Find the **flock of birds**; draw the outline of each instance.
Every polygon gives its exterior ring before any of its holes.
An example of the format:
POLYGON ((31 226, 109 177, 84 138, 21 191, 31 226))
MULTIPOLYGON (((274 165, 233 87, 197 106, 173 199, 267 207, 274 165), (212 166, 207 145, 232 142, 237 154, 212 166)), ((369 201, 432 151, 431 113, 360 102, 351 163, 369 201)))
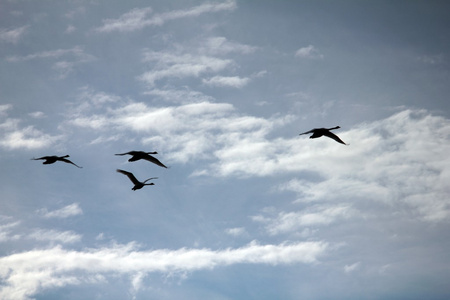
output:
MULTIPOLYGON (((127 155, 131 155, 131 158, 127 161, 132 162, 140 160, 145 160, 164 168, 169 168, 152 155, 159 154, 156 152, 132 151, 128 151, 130 152, 116 154, 114 155, 122 156, 127 155)), ((331 132, 331 130, 339 129, 340 126, 329 128, 316 128, 306 132, 299 134, 300 135, 308 134, 312 133, 310 139, 318 138, 324 136, 328 137, 340 143, 345 145, 349 145, 342 141, 338 136, 331 132)), ((148 183, 147 182, 154 179, 156 179, 159 177, 152 177, 145 180, 141 182, 135 177, 133 173, 124 170, 118 169, 116 171, 127 176, 131 181, 134 185, 132 189, 134 191, 142 188, 147 185, 155 185, 152 182, 148 183)), ((32 160, 44 160, 43 164, 52 164, 59 161, 71 164, 79 168, 82 168, 68 159, 69 155, 63 156, 45 156, 38 158, 32 158, 32 160)))
MULTIPOLYGON (((164 168, 168 168, 156 158, 151 155, 158 154, 157 152, 132 151, 131 151, 125 153, 115 154, 121 156, 125 155, 129 155, 133 156, 127 161, 132 162, 140 160, 146 160, 164 168)), ((131 180, 134 185, 132 189, 134 191, 142 188, 147 185, 154 185, 154 183, 146 183, 152 179, 156 179, 159 177, 154 177, 146 179, 142 182, 135 177, 133 173, 124 170, 118 169, 116 171, 127 176, 131 180)), ((69 155, 63 156, 45 156, 38 158, 32 158, 32 160, 44 160, 43 164, 52 164, 59 161, 71 164, 79 168, 82 168, 68 159, 69 155)))

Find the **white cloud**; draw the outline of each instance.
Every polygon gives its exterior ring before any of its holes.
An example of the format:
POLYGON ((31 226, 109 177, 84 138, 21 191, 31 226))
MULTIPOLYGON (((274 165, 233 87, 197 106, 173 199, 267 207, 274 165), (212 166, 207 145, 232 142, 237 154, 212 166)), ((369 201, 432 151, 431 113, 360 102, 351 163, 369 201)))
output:
POLYGON ((59 58, 63 56, 71 55, 79 58, 79 59, 84 61, 93 59, 93 56, 85 53, 82 47, 78 46, 68 49, 60 49, 45 51, 40 52, 23 56, 11 56, 7 58, 7 61, 14 62, 26 61, 36 59, 59 58))
POLYGON ((205 84, 210 86, 227 87, 241 88, 248 84, 250 80, 249 78, 242 78, 238 76, 231 76, 227 77, 223 76, 215 76, 208 79, 204 79, 201 81, 205 84))
POLYGON ((320 59, 324 58, 324 55, 320 53, 320 51, 316 49, 313 45, 308 45, 310 46, 300 48, 296 51, 295 56, 298 57, 312 59, 320 59))
POLYGON ((146 95, 156 96, 165 101, 170 102, 183 104, 205 102, 211 102, 214 100, 212 97, 197 91, 190 90, 188 87, 184 87, 181 89, 152 89, 144 93, 146 95))
POLYGON ((74 32, 76 31, 76 27, 72 26, 74 25, 70 25, 66 28, 65 33, 69 34, 74 32))
POLYGON ((129 275, 132 280, 132 289, 139 289, 142 284, 142 279, 147 273, 156 272, 168 273, 179 272, 190 272, 238 264, 266 264, 273 265, 302 263, 307 264, 315 263, 319 257, 326 252, 328 245, 322 242, 310 242, 284 243, 277 245, 261 245, 254 242, 241 248, 220 250, 202 249, 191 249, 183 248, 176 250, 163 249, 159 250, 139 251, 134 244, 118 245, 109 248, 87 249, 82 251, 66 250, 59 246, 41 250, 37 249, 5 256, 0 258, 0 277, 2 281, 0 288, 0 299, 21 300, 30 299, 35 295, 45 290, 92 281, 92 278, 103 278, 119 274, 129 275))
POLYGON ((233 228, 229 228, 225 230, 225 233, 229 234, 227 235, 238 236, 242 236, 246 234, 247 234, 245 228, 241 227, 237 227, 233 228))
MULTIPOLYGON (((9 222, 4 224, 0 224, 0 242, 6 242, 11 240, 15 240, 21 237, 19 236, 21 235, 14 235, 12 234, 12 230, 13 228, 18 226, 20 223, 19 221, 12 221, 14 222, 9 222)), ((2 219, 10 220, 6 216, 4 219, 0 214, 0 221, 4 221, 2 219)))
POLYGON ((344 268, 344 272, 346 273, 350 273, 355 271, 359 269, 361 264, 360 262, 355 262, 357 263, 354 263, 350 265, 345 265, 344 268))
POLYGON ((45 218, 67 218, 69 217, 83 214, 83 212, 78 203, 74 203, 53 211, 49 211, 45 208, 38 211, 45 218))
POLYGON ((295 212, 281 212, 274 218, 269 218, 261 216, 257 216, 253 217, 253 220, 268 223, 266 227, 267 232, 273 235, 283 233, 297 231, 306 227, 321 226, 330 224, 340 219, 347 219, 354 216, 356 211, 349 205, 343 204, 338 204, 340 205, 316 206, 310 207, 304 210, 295 212))
POLYGON ((26 32, 28 28, 28 26, 23 26, 21 27, 20 27, 8 30, 9 29, 0 29, 0 41, 15 44, 19 41, 26 32))
POLYGON ((20 121, 16 119, 7 119, 2 123, 0 123, 0 147, 8 149, 21 149, 19 148, 36 149, 43 148, 49 146, 61 138, 59 137, 46 134, 36 129, 32 126, 28 126, 21 128, 19 126, 20 121))
POLYGON ((83 48, 79 46, 74 47, 69 49, 59 49, 47 51, 44 51, 24 56, 11 56, 7 57, 7 61, 12 62, 20 62, 32 60, 37 59, 59 59, 64 57, 67 59, 59 60, 53 64, 52 68, 59 72, 59 77, 60 79, 64 78, 73 71, 74 67, 80 64, 87 63, 95 60, 95 57, 85 52, 83 48))
POLYGON ((204 52, 211 55, 222 55, 232 53, 236 53, 247 54, 254 53, 258 48, 253 46, 237 43, 238 42, 229 41, 224 37, 214 37, 207 39, 204 46, 200 48, 200 52, 204 52))
POLYGON ((97 32, 111 32, 115 31, 126 32, 138 30, 150 26, 160 26, 169 21, 183 18, 194 17, 207 13, 211 13, 221 11, 232 10, 236 8, 236 4, 234 0, 230 0, 222 3, 207 3, 184 10, 176 10, 153 15, 149 18, 147 17, 152 11, 151 7, 141 8, 136 8, 124 14, 117 19, 109 19, 103 20, 103 26, 99 27, 94 30, 97 32))
POLYGON ((61 243, 73 243, 78 242, 80 241, 82 236, 72 231, 63 231, 51 230, 37 229, 28 235, 28 238, 34 239, 38 241, 47 241, 61 243))
POLYGON ((45 114, 44 113, 40 111, 36 111, 36 112, 29 113, 28 115, 32 117, 37 119, 42 118, 46 117, 45 116, 45 114))
POLYGON ((180 162, 186 162, 194 158, 209 159, 214 158, 216 149, 228 148, 230 144, 245 140, 249 143, 253 140, 261 140, 272 128, 287 123, 286 118, 282 118, 270 120, 237 114, 232 104, 222 103, 201 102, 165 107, 150 107, 143 103, 133 102, 128 103, 114 108, 104 109, 97 114, 88 115, 88 113, 74 114, 67 123, 83 128, 89 128, 104 131, 106 135, 110 130, 114 130, 116 135, 118 131, 133 131, 140 134, 142 144, 151 144, 159 149, 164 149, 169 159, 180 162))
POLYGON ((146 72, 139 77, 139 79, 147 83, 150 87, 154 86, 156 81, 161 79, 173 77, 174 78, 197 77, 204 73, 214 73, 222 70, 232 65, 233 61, 228 59, 224 59, 208 56, 200 55, 168 53, 166 52, 158 52, 148 51, 144 53, 144 62, 156 62, 156 66, 150 71, 146 72))
POLYGON ((450 192, 447 183, 450 179, 450 130, 450 120, 432 115, 425 111, 406 110, 380 121, 359 125, 347 131, 343 128, 335 133, 351 145, 345 146, 325 137, 311 140, 304 136, 295 135, 291 138, 269 137, 275 129, 292 122, 293 116, 277 116, 267 119, 239 114, 231 104, 204 102, 192 103, 166 107, 150 107, 143 103, 115 101, 109 104, 96 114, 88 110, 69 118, 69 123, 78 127, 100 130, 106 138, 127 131, 139 133, 140 141, 144 146, 150 144, 164 152, 167 161, 185 163, 197 160, 208 160, 210 164, 193 171, 192 175, 253 177, 251 176, 272 176, 278 174, 311 174, 311 176, 296 176, 279 188, 296 192, 298 201, 305 203, 341 199, 362 199, 391 205, 396 204, 413 210, 422 221, 437 222, 450 219, 450 192))
POLYGON ((0 116, 2 116, 7 115, 7 111, 13 108, 14 107, 10 104, 3 104, 1 105, 0 106, 0 116))

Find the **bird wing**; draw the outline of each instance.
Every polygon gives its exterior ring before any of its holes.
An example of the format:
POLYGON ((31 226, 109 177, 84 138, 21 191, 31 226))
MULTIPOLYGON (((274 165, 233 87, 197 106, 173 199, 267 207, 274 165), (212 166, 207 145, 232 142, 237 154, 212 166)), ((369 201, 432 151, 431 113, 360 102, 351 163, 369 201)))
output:
POLYGON ((144 157, 141 158, 148 161, 149 161, 155 164, 165 168, 169 168, 162 163, 156 158, 148 154, 144 157))
POLYGON ((131 153, 127 152, 126 153, 114 154, 116 155, 120 155, 121 156, 126 155, 131 153))
POLYGON ((132 155, 132 156, 141 154, 145 154, 145 152, 141 151, 129 151, 129 152, 118 154, 114 154, 117 155, 132 155))
POLYGON ((71 164, 79 168, 83 168, 77 165, 71 161, 67 159, 63 158, 59 158, 58 160, 63 162, 71 164))
POLYGON ((136 178, 131 172, 129 172, 119 169, 116 170, 116 171, 125 175, 136 185, 136 184, 140 183, 136 178))
POLYGON ((146 179, 143 183, 145 183, 150 180, 154 179, 158 179, 158 177, 154 177, 146 179))
POLYGON ((35 158, 30 159, 32 160, 43 160, 47 159, 47 156, 43 156, 45 157, 35 158))
POLYGON ((346 145, 346 143, 341 140, 338 136, 331 132, 328 131, 324 133, 324 135, 335 140, 336 141, 342 144, 346 145))
POLYGON ((300 135, 312 133, 317 129, 312 129, 312 130, 299 134, 300 135))

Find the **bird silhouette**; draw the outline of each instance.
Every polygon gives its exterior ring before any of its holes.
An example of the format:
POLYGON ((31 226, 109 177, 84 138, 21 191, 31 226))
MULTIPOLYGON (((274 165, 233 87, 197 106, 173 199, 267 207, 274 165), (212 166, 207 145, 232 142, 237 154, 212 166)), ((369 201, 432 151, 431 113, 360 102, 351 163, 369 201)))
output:
POLYGON ((38 158, 32 158, 32 160, 46 160, 42 163, 45 164, 52 164, 56 162, 56 161, 60 161, 71 164, 79 168, 82 168, 66 158, 71 156, 67 155, 64 155, 66 156, 45 156, 38 158))
POLYGON ((125 155, 129 155, 133 156, 127 161, 131 162, 143 159, 153 163, 159 166, 166 168, 169 168, 162 163, 156 158, 149 154, 158 154, 157 152, 153 152, 135 151, 129 151, 129 152, 118 154, 114 154, 122 156, 125 155))
POLYGON ((120 169, 117 169, 116 171, 125 175, 133 182, 134 186, 132 189, 134 191, 142 188, 146 185, 154 185, 154 183, 145 183, 148 181, 153 179, 157 179, 159 177, 154 177, 147 179, 146 180, 142 182, 138 181, 134 175, 130 172, 125 171, 120 169))
POLYGON ((333 139, 338 142, 345 145, 349 145, 344 142, 336 135, 329 131, 331 130, 338 129, 341 127, 339 126, 335 126, 337 127, 329 128, 316 128, 306 132, 299 134, 301 135, 306 134, 313 133, 310 137, 311 139, 316 138, 318 138, 322 136, 326 136, 333 139))

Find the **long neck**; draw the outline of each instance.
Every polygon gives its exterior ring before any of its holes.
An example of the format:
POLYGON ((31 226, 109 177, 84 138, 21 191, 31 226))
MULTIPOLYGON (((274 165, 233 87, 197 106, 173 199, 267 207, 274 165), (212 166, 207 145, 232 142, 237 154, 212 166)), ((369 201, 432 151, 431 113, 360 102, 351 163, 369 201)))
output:
POLYGON ((341 127, 339 126, 335 126, 337 127, 329 128, 327 129, 329 130, 339 129, 341 127))

